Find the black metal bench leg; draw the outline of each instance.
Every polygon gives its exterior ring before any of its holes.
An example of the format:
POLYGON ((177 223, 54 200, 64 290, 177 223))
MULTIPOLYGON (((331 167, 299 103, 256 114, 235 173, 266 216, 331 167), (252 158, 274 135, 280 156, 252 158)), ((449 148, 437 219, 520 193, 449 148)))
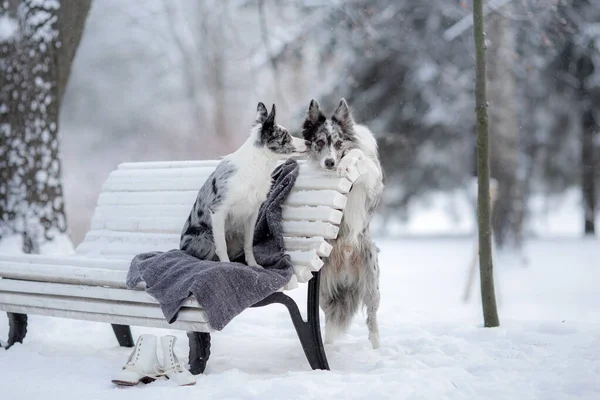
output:
MULTIPOLYGON (((320 327, 319 308, 319 298, 320 272, 313 273, 313 277, 308 284, 307 305, 307 322, 303 324, 304 333, 307 337, 306 342, 302 344, 310 364, 313 369, 317 369, 330 370, 322 339, 320 327), (311 356, 309 357, 305 346, 309 344, 311 356)), ((301 343, 303 340, 296 324, 295 324, 301 343)))
POLYGON ((27 333, 27 323, 28 319, 26 314, 20 314, 7 312, 9 323, 9 333, 7 341, 6 349, 10 348, 10 347, 16 343, 22 343, 27 333))
POLYGON ((124 325, 112 324, 112 328, 120 346, 123 347, 134 347, 135 344, 132 335, 130 327, 128 325, 124 325))
POLYGON ((292 298, 280 292, 274 293, 252 307, 260 307, 274 303, 280 303, 286 306, 288 310, 307 359, 312 369, 330 370, 323 344, 320 330, 319 311, 319 288, 320 278, 319 273, 313 273, 313 277, 309 282, 308 287, 307 310, 307 321, 304 321, 296 303, 292 298))
POLYGON ((200 332, 188 332, 189 346, 189 356, 190 372, 195 375, 200 374, 204 372, 210 355, 211 338, 210 333, 200 332))

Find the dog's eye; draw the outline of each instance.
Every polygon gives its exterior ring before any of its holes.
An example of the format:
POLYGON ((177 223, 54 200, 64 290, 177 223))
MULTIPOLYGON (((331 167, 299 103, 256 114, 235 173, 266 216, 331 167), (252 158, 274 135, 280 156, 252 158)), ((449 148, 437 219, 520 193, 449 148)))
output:
POLYGON ((342 144, 342 141, 337 141, 334 146, 335 148, 335 149, 339 150, 342 146, 343 142, 342 144))
POLYGON ((316 143, 318 147, 323 147, 325 143, 324 140, 318 140, 316 143))

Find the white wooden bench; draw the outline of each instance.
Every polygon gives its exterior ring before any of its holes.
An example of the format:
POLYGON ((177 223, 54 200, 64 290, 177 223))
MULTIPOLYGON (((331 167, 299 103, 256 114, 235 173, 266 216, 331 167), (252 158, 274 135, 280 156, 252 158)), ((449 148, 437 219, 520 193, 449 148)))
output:
MULTIPOLYGON (((26 314, 41 315, 111 323, 120 345, 130 347, 134 345, 129 325, 186 330, 190 341, 190 368, 194 374, 203 372, 210 353, 210 328, 205 314, 196 301, 190 298, 173 324, 168 324, 156 300, 145 292, 142 284, 135 290, 126 289, 125 280, 131 258, 136 254, 149 251, 164 251, 179 247, 180 232, 201 186, 219 161, 185 161, 181 162, 155 162, 123 163, 109 175, 100 194, 89 231, 73 255, 60 257, 33 255, 0 255, 0 310, 12 313, 9 335, 9 345, 23 341, 26 331, 26 314)), ((281 303, 287 307, 310 365, 314 369, 329 369, 321 338, 318 300, 319 270, 323 264, 322 258, 329 255, 332 246, 325 240, 336 238, 346 200, 346 196, 358 174, 353 172, 346 178, 339 178, 335 173, 313 168, 300 160, 300 174, 283 210, 285 246, 293 261, 295 274, 286 286, 254 306, 258 307, 273 303, 281 303), (296 303, 282 291, 294 289, 308 281, 307 321, 303 320, 296 303)))

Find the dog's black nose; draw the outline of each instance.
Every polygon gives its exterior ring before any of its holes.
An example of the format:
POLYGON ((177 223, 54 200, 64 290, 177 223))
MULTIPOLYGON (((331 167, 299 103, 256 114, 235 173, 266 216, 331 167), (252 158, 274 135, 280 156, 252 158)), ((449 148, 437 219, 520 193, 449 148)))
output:
POLYGON ((326 168, 331 169, 334 167, 335 163, 335 161, 333 159, 329 158, 324 161, 324 163, 326 168))

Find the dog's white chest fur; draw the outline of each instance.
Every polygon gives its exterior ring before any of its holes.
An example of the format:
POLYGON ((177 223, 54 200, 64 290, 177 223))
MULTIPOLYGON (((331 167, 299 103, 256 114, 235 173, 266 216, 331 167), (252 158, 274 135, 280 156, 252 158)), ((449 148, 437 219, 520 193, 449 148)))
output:
POLYGON ((260 154, 260 150, 249 149, 247 153, 240 154, 236 157, 231 159, 236 165, 237 171, 228 184, 228 193, 226 202, 229 204, 229 213, 233 216, 240 216, 251 215, 260 205, 265 200, 271 184, 271 174, 276 165, 276 160, 266 159, 264 155, 260 154))
POLYGON ((354 165, 362 175, 355 181, 351 190, 347 195, 347 200, 342 223, 347 227, 347 234, 346 238, 348 243, 356 243, 359 234, 368 227, 370 220, 369 202, 377 198, 383 189, 382 176, 382 171, 377 158, 377 144, 371 132, 364 125, 355 125, 354 129, 358 140, 361 144, 362 150, 356 149, 349 152, 340 162, 339 168, 345 169, 347 165, 354 165))
POLYGON ((365 228, 368 222, 367 221, 366 198, 368 189, 364 183, 358 182, 347 195, 347 202, 344 211, 344 218, 343 223, 348 227, 348 238, 351 241, 356 241, 358 236, 365 228))

